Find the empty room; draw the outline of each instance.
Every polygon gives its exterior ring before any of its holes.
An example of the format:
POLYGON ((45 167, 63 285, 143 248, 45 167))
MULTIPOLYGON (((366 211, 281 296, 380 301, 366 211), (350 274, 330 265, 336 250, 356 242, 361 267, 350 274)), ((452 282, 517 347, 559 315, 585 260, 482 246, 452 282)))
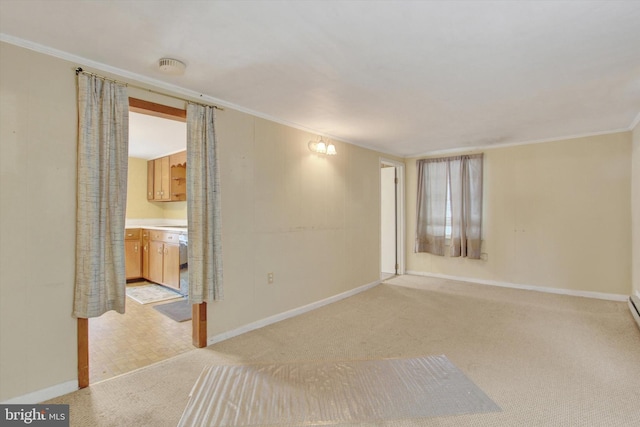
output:
POLYGON ((638 1, 124 1, 0 0, 0 425, 147 426, 640 426, 640 10, 638 1))

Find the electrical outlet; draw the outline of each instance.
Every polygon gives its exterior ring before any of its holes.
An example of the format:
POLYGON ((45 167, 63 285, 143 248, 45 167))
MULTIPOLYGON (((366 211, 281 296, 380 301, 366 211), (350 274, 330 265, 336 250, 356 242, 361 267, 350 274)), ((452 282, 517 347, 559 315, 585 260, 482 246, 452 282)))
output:
POLYGON ((274 274, 273 272, 269 272, 268 275, 268 284, 273 284, 274 282, 274 274))

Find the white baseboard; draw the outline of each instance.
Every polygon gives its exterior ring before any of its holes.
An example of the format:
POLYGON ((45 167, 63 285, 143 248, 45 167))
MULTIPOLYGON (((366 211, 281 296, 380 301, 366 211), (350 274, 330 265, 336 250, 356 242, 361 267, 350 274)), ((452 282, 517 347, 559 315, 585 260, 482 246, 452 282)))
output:
POLYGON ((79 389, 77 380, 73 380, 36 391, 1 402, 3 404, 37 404, 41 402, 73 392, 79 389))
POLYGON ((294 317, 324 306, 352 296, 367 290, 381 283, 381 279, 373 282, 333 296, 322 300, 318 301, 278 314, 253 322, 230 331, 219 334, 207 339, 207 345, 211 345, 225 340, 272 324, 289 318, 294 317))
POLYGON ((464 277, 415 271, 407 271, 406 274, 419 276, 432 277, 467 282, 486 285, 527 290, 557 294, 583 297, 606 300, 619 301, 627 301, 628 297, 627 295, 575 290, 555 288, 543 287, 530 285, 514 284, 514 283, 464 277))

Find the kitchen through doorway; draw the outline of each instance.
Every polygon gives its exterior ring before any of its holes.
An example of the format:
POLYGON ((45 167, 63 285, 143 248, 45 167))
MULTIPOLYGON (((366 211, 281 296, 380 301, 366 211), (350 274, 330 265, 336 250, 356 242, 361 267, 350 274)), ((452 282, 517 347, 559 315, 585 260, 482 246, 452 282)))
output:
MULTIPOLYGON (((150 230, 157 232, 158 239, 186 236, 187 231, 186 190, 184 195, 171 194, 175 201, 166 201, 149 194, 149 180, 154 180, 153 167, 154 159, 168 157, 178 152, 184 155, 184 170, 186 162, 186 111, 137 99, 130 97, 129 168, 128 179, 126 245, 127 295, 124 315, 110 311, 88 322, 88 334, 89 382, 96 383, 147 366, 194 349, 194 320, 177 321, 159 311, 157 307, 175 303, 183 304, 191 315, 192 307, 185 304, 189 286, 182 283, 189 275, 179 267, 187 266, 186 256, 180 249, 172 259, 168 258, 168 247, 182 247, 176 242, 160 243, 162 256, 158 268, 158 261, 149 262, 149 251, 158 249, 149 240, 150 230), (137 293, 145 293, 150 287, 161 292, 166 292, 169 299, 156 301, 129 297, 137 293), (163 258, 176 264, 177 286, 171 278, 162 279, 163 269, 163 258), (153 226, 175 226, 166 232, 153 226), (149 266, 160 273, 149 272, 149 266)), ((186 189, 186 178, 182 176, 183 184, 186 189)), ((165 269, 163 274, 169 274, 170 269, 165 269)))

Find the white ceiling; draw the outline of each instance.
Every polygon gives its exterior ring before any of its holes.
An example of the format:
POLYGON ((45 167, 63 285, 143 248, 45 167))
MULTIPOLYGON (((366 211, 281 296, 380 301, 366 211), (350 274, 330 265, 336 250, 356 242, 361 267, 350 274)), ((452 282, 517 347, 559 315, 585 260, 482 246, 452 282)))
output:
POLYGON ((152 159, 181 151, 186 149, 186 123, 180 121, 172 120, 134 112, 129 112, 129 156, 144 159, 152 159))
POLYGON ((81 59, 91 66, 171 87, 176 85, 187 93, 203 94, 202 98, 330 137, 400 155, 415 155, 442 150, 544 140, 630 129, 640 114, 640 1, 157 1, 24 1, 0 0, 0 31, 3 40, 33 47, 57 50, 58 55, 81 59), (165 76, 158 71, 157 62, 160 57, 174 57, 188 64, 184 76, 165 76))

